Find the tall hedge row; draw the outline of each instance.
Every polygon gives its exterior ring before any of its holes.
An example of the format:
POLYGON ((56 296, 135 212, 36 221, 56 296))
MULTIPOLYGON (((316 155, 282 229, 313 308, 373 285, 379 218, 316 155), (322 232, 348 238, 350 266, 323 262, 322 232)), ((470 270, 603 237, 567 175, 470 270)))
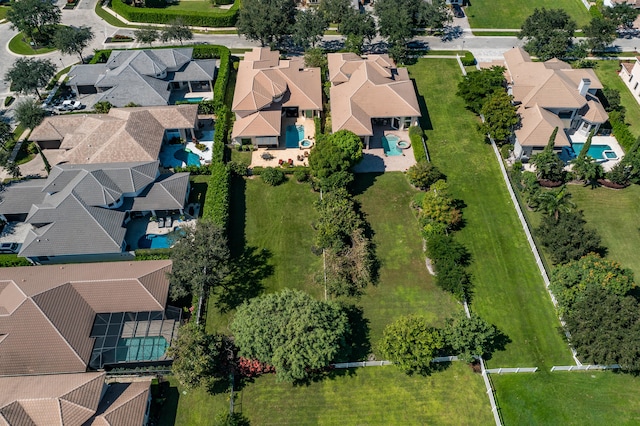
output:
POLYGON ((411 126, 408 131, 416 162, 422 161, 426 161, 427 157, 426 153, 424 149, 423 138, 423 129, 419 126, 411 126))
POLYGON ((227 228, 229 213, 230 174, 228 167, 222 162, 212 162, 211 169, 211 177, 208 186, 205 201, 205 207, 203 213, 203 219, 210 220, 226 230, 227 228))
POLYGON ((134 7, 126 4, 121 0, 112 0, 112 10, 123 17, 127 20, 133 22, 141 22, 163 24, 167 24, 178 17, 183 19, 186 24, 190 26, 207 27, 231 27, 235 26, 237 20, 240 2, 236 1, 232 7, 227 10, 220 13, 216 13, 201 11, 191 11, 171 9, 145 8, 134 7))
POLYGON ((610 111, 609 114, 609 121, 611 125, 613 134, 620 145, 627 151, 634 145, 636 139, 630 131, 628 126, 621 115, 618 111, 610 111))

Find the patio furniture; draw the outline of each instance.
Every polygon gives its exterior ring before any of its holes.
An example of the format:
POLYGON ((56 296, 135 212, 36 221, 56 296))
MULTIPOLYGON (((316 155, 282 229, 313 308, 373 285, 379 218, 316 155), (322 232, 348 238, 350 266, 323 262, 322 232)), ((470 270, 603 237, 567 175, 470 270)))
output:
POLYGON ((166 227, 171 228, 173 225, 173 218, 172 216, 168 216, 166 220, 166 227))
POLYGON ((263 159, 266 160, 270 160, 274 158, 270 153, 266 152, 261 155, 262 160, 263 159))
POLYGON ((308 157, 309 155, 309 151, 304 151, 304 157, 308 157))
POLYGON ((165 219, 163 217, 159 217, 158 220, 158 228, 164 228, 165 226, 165 219))

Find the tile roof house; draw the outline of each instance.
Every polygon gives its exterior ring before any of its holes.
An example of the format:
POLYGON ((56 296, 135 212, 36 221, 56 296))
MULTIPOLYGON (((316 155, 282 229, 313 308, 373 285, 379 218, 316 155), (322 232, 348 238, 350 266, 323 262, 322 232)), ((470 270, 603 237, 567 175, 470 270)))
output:
POLYGON ((142 106, 157 106, 170 104, 173 91, 208 92, 210 98, 218 64, 216 59, 192 59, 193 48, 173 48, 171 49, 135 50, 114 50, 105 64, 90 64, 73 66, 69 72, 68 86, 78 95, 97 93, 96 102, 107 101, 117 107, 122 107, 132 102, 142 106))
POLYGON ((392 128, 402 130, 416 124, 421 114, 414 87, 406 68, 398 68, 387 54, 373 55, 363 58, 353 53, 332 53, 327 55, 329 72, 332 125, 332 131, 349 130, 364 139, 365 147, 369 147, 369 138, 374 135, 373 128, 374 122, 388 122, 392 128))
POLYGON ((303 58, 299 57, 283 60, 279 59, 279 51, 272 51, 268 48, 254 48, 251 52, 247 52, 239 65, 237 80, 232 106, 232 110, 236 115, 232 136, 236 143, 249 143, 259 146, 277 147, 283 145, 285 133, 282 128, 283 117, 299 117, 310 120, 318 116, 322 110, 322 93, 320 69, 305 67, 303 58))
POLYGON ((150 380, 139 381, 130 383, 115 383, 107 385, 105 381, 105 373, 88 373, 0 377, 0 416, 0 425, 13 426, 31 425, 40 426, 120 425, 124 426, 143 425, 147 423, 147 409, 150 398, 150 380))
POLYGON ((625 3, 635 8, 640 8, 640 0, 604 0, 604 6, 612 7, 616 5, 617 4, 625 4, 625 3))
POLYGON ((639 86, 640 82, 640 57, 636 57, 634 62, 621 62, 621 69, 619 73, 620 77, 631 92, 635 100, 640 104, 640 90, 639 86))
POLYGON ((15 183, 6 187, 2 193, 0 204, 0 214, 7 221, 21 221, 32 225, 18 254, 36 263, 121 259, 132 256, 126 250, 125 236, 127 231, 126 224, 130 212, 148 212, 182 210, 186 202, 189 189, 189 173, 159 174, 158 161, 144 162, 95 164, 82 165, 74 164, 61 164, 53 167, 48 178, 15 183))
POLYGON ((607 121, 608 115, 596 95, 597 90, 602 89, 602 85, 592 69, 572 69, 569 64, 557 59, 552 59, 545 62, 533 62, 528 54, 521 48, 513 48, 504 54, 508 87, 509 92, 513 97, 521 118, 521 125, 515 132, 514 154, 519 158, 526 158, 544 149, 554 129, 559 127, 555 140, 555 150, 571 146, 569 136, 575 133, 586 136, 592 130, 597 131, 602 123, 607 121))
POLYGON ((73 264, 4 268, 0 269, 0 376, 69 373, 84 372, 88 369, 102 369, 107 367, 141 365, 152 362, 156 365, 170 362, 165 355, 179 325, 180 311, 176 308, 166 307, 169 284, 167 275, 171 270, 171 260, 152 261, 112 262, 86 264, 73 264))
POLYGON ((167 141, 166 132, 174 133, 178 131, 183 139, 192 140, 198 121, 197 105, 185 105, 157 107, 112 108, 107 115, 79 114, 47 117, 32 132, 29 139, 37 143, 44 152, 45 157, 53 164, 62 163, 84 164, 141 161, 154 161, 158 159, 163 142, 167 141))

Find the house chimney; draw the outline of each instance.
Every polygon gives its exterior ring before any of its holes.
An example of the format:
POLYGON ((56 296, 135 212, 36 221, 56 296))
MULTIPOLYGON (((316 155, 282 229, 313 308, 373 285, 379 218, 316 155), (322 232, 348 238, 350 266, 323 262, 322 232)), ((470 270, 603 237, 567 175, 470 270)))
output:
POLYGON ((579 94, 582 96, 586 96, 587 93, 590 87, 591 82, 590 79, 586 78, 582 78, 580 83, 578 87, 579 94))

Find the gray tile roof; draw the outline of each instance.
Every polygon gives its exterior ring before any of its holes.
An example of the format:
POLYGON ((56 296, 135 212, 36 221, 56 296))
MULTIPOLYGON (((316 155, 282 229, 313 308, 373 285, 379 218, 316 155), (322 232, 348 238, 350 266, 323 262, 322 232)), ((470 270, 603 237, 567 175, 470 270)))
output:
POLYGON ((45 184, 46 180, 42 179, 33 179, 29 180, 13 183, 4 187, 0 194, 0 214, 22 214, 29 211, 31 205, 40 203, 44 200, 45 194, 42 190, 45 184))
POLYGON ((96 101, 107 101, 117 107, 122 107, 132 102, 141 105, 150 106, 167 105, 171 92, 168 87, 169 82, 140 74, 128 67, 127 69, 115 76, 110 76, 101 80, 96 83, 99 87, 109 87, 111 88, 99 94, 96 101))
POLYGON ((189 173, 177 173, 175 174, 169 174, 161 175, 153 185, 149 186, 147 190, 138 197, 134 198, 131 210, 136 211, 163 210, 168 210, 183 209, 189 185, 189 173))
POLYGON ((85 86, 85 85, 89 85, 93 86, 106 72, 108 68, 107 68, 106 64, 86 64, 82 65, 76 65, 71 68, 68 74, 69 78, 69 84, 85 86))
POLYGON ((219 61, 214 59, 208 60, 195 60, 188 63, 180 70, 175 72, 172 79, 174 81, 180 82, 213 80, 215 75, 216 70, 219 61))

